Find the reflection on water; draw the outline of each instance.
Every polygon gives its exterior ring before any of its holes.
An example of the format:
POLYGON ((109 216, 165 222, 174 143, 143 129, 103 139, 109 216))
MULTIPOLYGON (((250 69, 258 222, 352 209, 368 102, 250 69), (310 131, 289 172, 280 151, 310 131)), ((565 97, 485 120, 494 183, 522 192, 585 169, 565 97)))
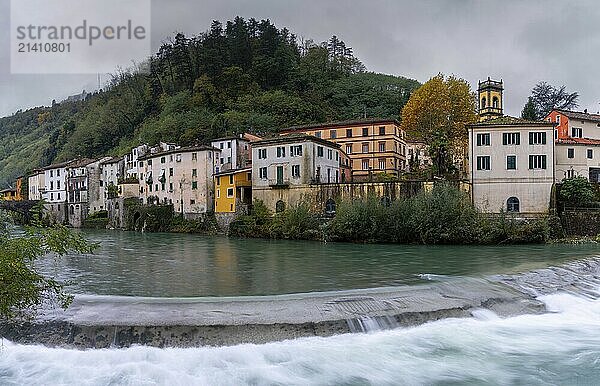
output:
POLYGON ((100 247, 93 256, 70 255, 57 260, 47 258, 41 262, 42 270, 63 280, 72 280, 70 290, 76 293, 115 295, 171 297, 258 295, 321 291, 388 286, 417 283, 437 275, 466 276, 481 276, 498 273, 520 272, 574 259, 598 255, 598 247, 594 245, 546 245, 493 247, 372 245, 291 241, 245 240, 177 234, 146 234, 116 231, 86 232, 88 240, 100 242, 100 247))

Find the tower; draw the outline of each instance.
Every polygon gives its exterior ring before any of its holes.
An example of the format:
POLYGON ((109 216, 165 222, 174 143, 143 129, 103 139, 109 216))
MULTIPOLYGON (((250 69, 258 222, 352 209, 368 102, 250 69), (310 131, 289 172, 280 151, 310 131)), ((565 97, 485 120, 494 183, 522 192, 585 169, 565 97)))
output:
POLYGON ((497 81, 491 80, 489 76, 488 79, 484 81, 479 81, 478 86, 478 101, 480 121, 486 121, 492 119, 498 118, 503 116, 503 80, 497 81))

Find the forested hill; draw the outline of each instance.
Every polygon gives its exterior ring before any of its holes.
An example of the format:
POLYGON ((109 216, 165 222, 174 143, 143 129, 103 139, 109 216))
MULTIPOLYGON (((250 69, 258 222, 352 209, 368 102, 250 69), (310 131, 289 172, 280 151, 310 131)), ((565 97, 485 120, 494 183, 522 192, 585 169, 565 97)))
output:
POLYGON ((365 117, 399 118, 401 109, 419 83, 411 79, 368 72, 345 43, 334 36, 327 42, 316 44, 311 41, 300 41, 287 28, 279 29, 269 21, 237 18, 224 24, 214 21, 207 32, 189 38, 179 33, 161 46, 159 51, 138 68, 116 73, 105 89, 90 95, 83 101, 53 103, 52 107, 35 108, 0 119, 0 188, 4 188, 18 175, 37 167, 79 156, 122 155, 132 146, 143 142, 153 144, 161 140, 189 144, 245 131, 266 135, 288 126, 365 117))

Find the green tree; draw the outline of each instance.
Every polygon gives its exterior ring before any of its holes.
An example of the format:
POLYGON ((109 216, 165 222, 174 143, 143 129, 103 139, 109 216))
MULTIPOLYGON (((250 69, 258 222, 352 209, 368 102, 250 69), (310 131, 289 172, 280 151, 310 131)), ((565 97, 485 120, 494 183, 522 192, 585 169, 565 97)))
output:
POLYGON ((575 177, 569 179, 563 180, 563 183, 560 189, 560 197, 567 203, 578 206, 587 204, 596 200, 596 194, 591 183, 584 177, 575 177))
POLYGON ((538 118, 544 118, 554 109, 564 109, 569 110, 578 107, 579 94, 576 92, 570 93, 566 91, 566 86, 555 87, 543 81, 536 84, 532 90, 532 94, 531 96, 538 118))
POLYGON ((540 119, 540 117, 536 109, 536 106, 534 102, 533 97, 529 97, 527 102, 524 107, 521 114, 521 118, 528 120, 534 121, 540 119))
POLYGON ((72 300, 72 296, 64 292, 62 283, 41 274, 35 267, 35 262, 40 258, 48 254, 63 255, 69 252, 91 253, 95 246, 86 242, 81 235, 75 234, 63 226, 57 226, 50 228, 27 228, 24 235, 16 236, 9 231, 5 220, 0 223, 0 285, 0 319, 9 319, 17 317, 32 316, 36 309, 43 303, 48 301, 56 303, 66 309, 72 300))

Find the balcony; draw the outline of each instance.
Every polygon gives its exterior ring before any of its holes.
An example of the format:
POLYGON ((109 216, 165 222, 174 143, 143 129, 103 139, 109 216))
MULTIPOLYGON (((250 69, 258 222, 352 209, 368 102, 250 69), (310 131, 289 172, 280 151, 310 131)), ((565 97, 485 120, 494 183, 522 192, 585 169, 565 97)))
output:
POLYGON ((269 185, 271 188, 280 189, 288 188, 290 184, 290 183, 289 179, 270 179, 269 181, 269 185))

